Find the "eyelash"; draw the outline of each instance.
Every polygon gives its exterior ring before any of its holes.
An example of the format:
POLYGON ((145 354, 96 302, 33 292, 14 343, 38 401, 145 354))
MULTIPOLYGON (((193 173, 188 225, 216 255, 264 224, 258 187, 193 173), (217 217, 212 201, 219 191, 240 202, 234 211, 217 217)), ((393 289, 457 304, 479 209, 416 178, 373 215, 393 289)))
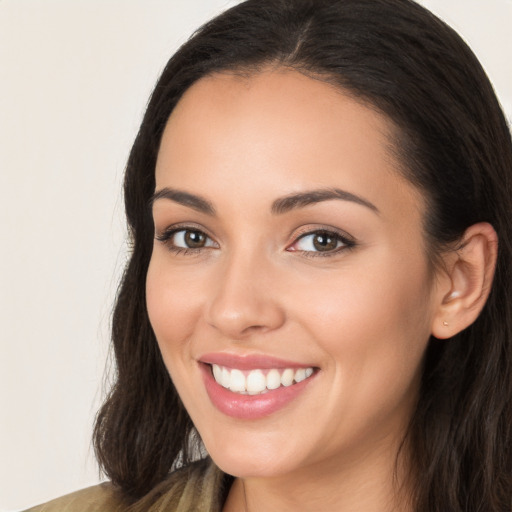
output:
MULTIPOLYGON (((341 252, 353 249, 357 245, 355 241, 346 235, 331 229, 322 228, 318 228, 301 233, 297 236, 292 244, 289 245, 286 250, 290 252, 297 252, 306 257, 312 258, 321 257, 330 257, 338 255, 341 252), (337 243, 341 243, 342 246, 325 252, 319 251, 310 251, 293 249, 289 249, 307 237, 314 235, 322 235, 334 239, 337 243)), ((166 245, 167 249, 177 255, 196 255, 204 249, 208 249, 217 245, 204 231, 193 226, 177 226, 179 227, 169 228, 162 233, 155 236, 156 239, 166 245), (206 239, 213 243, 212 245, 195 248, 191 247, 187 248, 174 245, 172 240, 175 235, 181 232, 189 232, 198 233, 206 237, 206 239)))
POLYGON ((336 256, 345 251, 355 248, 357 244, 352 238, 345 234, 334 230, 331 228, 324 228, 320 227, 312 230, 305 231, 295 238, 295 240, 289 247, 297 244, 302 240, 309 236, 317 235, 323 235, 336 241, 336 243, 340 243, 343 245, 332 250, 326 251, 307 251, 303 250, 287 249, 291 252, 299 252, 304 256, 310 258, 315 258, 320 257, 324 258, 336 256))
POLYGON ((204 235, 208 240, 212 241, 212 239, 202 230, 193 226, 178 226, 176 227, 167 229, 162 233, 155 236, 156 239, 164 244, 172 252, 177 255, 196 255, 203 250, 209 248, 209 246, 196 248, 191 248, 179 247, 173 244, 172 240, 175 235, 180 232, 189 232, 198 233, 204 235))

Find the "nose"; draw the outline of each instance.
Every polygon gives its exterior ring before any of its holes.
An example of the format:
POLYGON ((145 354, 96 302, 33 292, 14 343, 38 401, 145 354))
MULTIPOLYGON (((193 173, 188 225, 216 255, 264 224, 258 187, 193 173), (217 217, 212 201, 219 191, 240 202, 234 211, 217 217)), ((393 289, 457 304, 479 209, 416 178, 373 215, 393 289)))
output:
POLYGON ((222 264, 222 269, 216 276, 206 313, 206 319, 209 324, 230 339, 235 340, 245 339, 253 333, 263 333, 277 329, 285 322, 285 312, 278 299, 275 286, 276 274, 276 269, 272 269, 271 262, 260 259, 245 257, 241 254, 227 259, 222 264))

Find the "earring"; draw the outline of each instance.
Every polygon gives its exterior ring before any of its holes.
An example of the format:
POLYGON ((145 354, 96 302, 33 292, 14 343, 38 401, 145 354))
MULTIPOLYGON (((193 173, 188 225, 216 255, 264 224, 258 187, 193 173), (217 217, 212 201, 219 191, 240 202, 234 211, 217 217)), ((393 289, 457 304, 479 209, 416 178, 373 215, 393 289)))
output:
POLYGON ((445 327, 449 325, 448 322, 444 321, 443 322, 443 326, 445 326, 445 327))

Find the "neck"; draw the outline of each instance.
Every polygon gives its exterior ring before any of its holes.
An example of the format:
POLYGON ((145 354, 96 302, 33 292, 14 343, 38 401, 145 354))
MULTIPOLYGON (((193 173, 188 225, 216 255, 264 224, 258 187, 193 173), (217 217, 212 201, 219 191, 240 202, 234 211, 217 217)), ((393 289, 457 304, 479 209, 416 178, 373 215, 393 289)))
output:
POLYGON ((363 454, 355 461, 352 457, 350 462, 331 461, 326 464, 324 460, 321 467, 313 464, 285 476, 236 478, 224 507, 223 512, 265 512, 269 510, 315 512, 319 510, 342 512, 411 512, 413 508, 409 499, 411 487, 408 477, 410 470, 403 461, 404 457, 396 458, 396 448, 390 453, 391 449, 363 454))

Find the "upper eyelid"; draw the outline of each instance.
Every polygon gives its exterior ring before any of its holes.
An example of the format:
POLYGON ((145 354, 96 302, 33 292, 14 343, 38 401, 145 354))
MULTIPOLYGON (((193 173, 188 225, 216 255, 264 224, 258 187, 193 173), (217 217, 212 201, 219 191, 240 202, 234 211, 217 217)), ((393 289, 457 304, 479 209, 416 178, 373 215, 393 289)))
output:
POLYGON ((312 236, 320 234, 324 234, 331 235, 335 238, 340 240, 349 242, 350 241, 347 236, 343 236, 336 232, 323 230, 316 230, 318 231, 307 232, 301 235, 295 239, 294 243, 302 239, 312 236))
POLYGON ((304 226, 298 229, 296 229, 291 233, 289 237, 292 241, 292 243, 296 241, 300 238, 309 235, 321 232, 328 233, 335 235, 350 242, 355 244, 356 242, 355 238, 344 230, 330 226, 321 225, 313 226, 304 226))
POLYGON ((157 226, 155 224, 155 236, 162 235, 171 232, 177 232, 183 230, 195 231, 199 231, 203 233, 210 238, 215 239, 211 234, 208 229, 203 226, 199 224, 188 222, 184 223, 178 223, 167 225, 162 229, 157 229, 157 226))

